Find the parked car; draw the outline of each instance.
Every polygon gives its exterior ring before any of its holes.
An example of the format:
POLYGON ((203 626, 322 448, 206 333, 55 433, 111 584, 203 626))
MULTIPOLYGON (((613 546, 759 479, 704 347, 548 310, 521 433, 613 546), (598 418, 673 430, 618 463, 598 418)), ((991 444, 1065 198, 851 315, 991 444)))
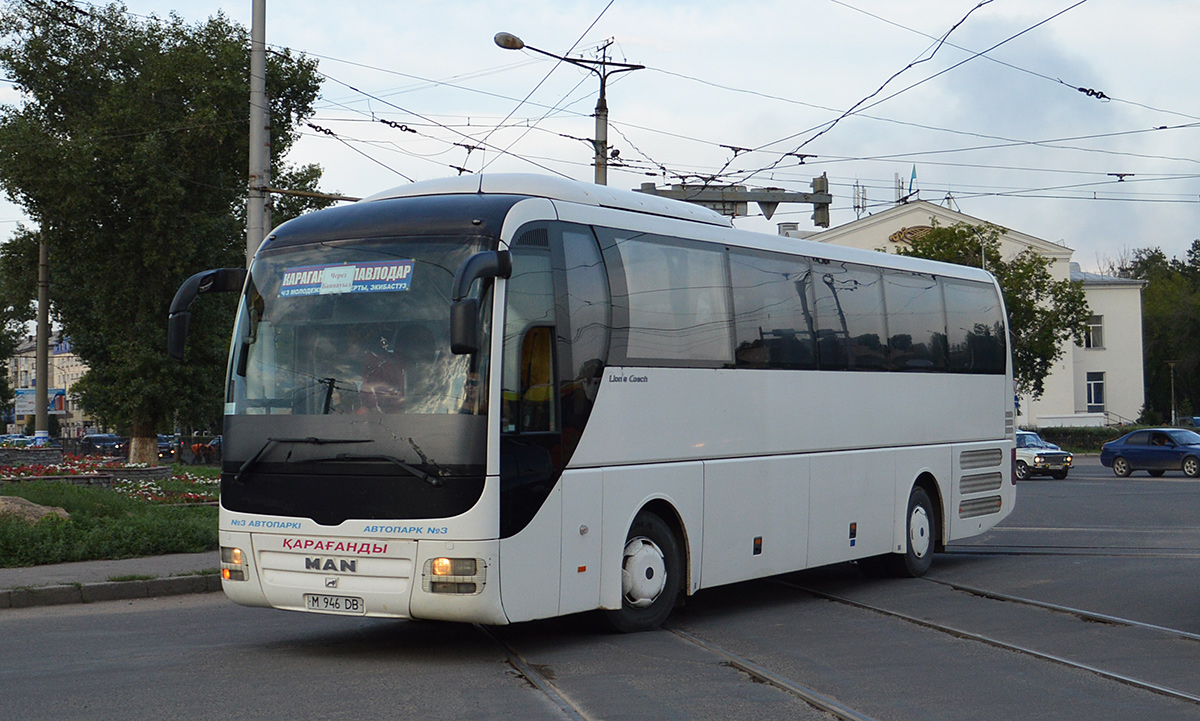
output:
POLYGON ((1169 470, 1182 470, 1187 477, 1200 477, 1200 434, 1190 430, 1171 428, 1153 428, 1134 431, 1103 445, 1100 458, 1101 464, 1106 467, 1111 467, 1117 476, 1126 477, 1134 470, 1147 470, 1151 476, 1159 477, 1169 470))
POLYGON ((1035 475, 1047 475, 1059 480, 1065 479, 1071 467, 1073 459, 1071 454, 1062 450, 1056 445, 1043 440, 1037 433, 1025 431, 1016 431, 1016 455, 1014 473, 1018 480, 1026 480, 1035 475))
POLYGON ((82 454, 99 454, 111 456, 119 455, 120 451, 119 447, 120 441, 119 437, 114 434, 88 434, 83 436, 80 442, 79 451, 82 454))
POLYGON ((173 461, 175 458, 175 437, 170 435, 158 434, 157 440, 158 450, 158 455, 160 460, 173 461))

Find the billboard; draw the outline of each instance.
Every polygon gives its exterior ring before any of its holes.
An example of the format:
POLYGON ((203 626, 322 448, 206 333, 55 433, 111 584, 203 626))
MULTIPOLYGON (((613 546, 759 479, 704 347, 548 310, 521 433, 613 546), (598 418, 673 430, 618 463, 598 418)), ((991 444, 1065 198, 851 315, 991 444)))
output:
MULTIPOLYGON (((16 389, 15 410, 15 415, 19 416, 26 415, 34 415, 36 411, 36 389, 29 388, 16 389)), ((64 389, 50 388, 48 392, 48 411, 52 414, 65 414, 66 397, 64 389)))

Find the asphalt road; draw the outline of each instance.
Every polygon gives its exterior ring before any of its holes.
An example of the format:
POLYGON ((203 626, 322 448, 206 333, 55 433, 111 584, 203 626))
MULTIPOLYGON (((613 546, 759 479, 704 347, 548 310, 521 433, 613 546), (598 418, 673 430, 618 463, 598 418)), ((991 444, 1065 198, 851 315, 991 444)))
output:
POLYGON ((871 579, 849 564, 704 591, 671 617, 666 630, 622 636, 601 632, 588 615, 495 629, 465 625, 353 619, 237 607, 215 594, 0 612, 0 688, 4 688, 0 716, 13 719, 444 718, 549 719, 829 719, 811 704, 828 701, 848 719, 1200 719, 1200 483, 1181 476, 1117 478, 1085 456, 1065 481, 1033 480, 1020 484, 1017 508, 1000 528, 938 556, 927 579, 871 579))

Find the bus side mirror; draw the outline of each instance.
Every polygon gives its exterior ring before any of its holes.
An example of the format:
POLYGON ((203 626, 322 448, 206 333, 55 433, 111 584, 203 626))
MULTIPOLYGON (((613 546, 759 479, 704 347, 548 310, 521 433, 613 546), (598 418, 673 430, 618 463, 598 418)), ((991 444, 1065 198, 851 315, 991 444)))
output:
POLYGON ((478 300, 471 298, 465 298, 453 303, 451 307, 451 353, 458 355, 464 355, 476 353, 479 349, 479 330, 478 326, 479 306, 478 300))
POLYGON ((198 295, 213 292, 241 292, 247 276, 247 270, 243 268, 223 268, 199 272, 187 279, 180 287, 170 305, 168 323, 168 355, 175 360, 183 360, 187 336, 190 323, 190 313, 187 309, 198 295))
POLYGON ((457 355, 466 355, 478 352, 480 343, 478 322, 480 309, 478 299, 467 297, 473 283, 477 280, 487 278, 507 278, 511 276, 512 268, 511 254, 507 250, 479 252, 467 259, 456 271, 452 286, 450 319, 451 351, 457 355))

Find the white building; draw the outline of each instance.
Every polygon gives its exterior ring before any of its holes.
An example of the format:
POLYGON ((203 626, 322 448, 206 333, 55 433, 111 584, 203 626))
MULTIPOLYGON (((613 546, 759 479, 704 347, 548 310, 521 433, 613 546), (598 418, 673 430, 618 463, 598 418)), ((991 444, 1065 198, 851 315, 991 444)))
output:
MULTIPOLYGON (((1010 259, 1028 248, 1052 260, 1050 272, 1055 280, 1081 280, 1093 319, 1087 341, 1082 347, 1069 341, 1046 381, 1041 398, 1021 397, 1019 424, 1034 427, 1087 425, 1092 426, 1129 422, 1139 418, 1144 402, 1141 295, 1145 282, 1080 272, 1078 265, 1071 262, 1072 248, 1011 229, 999 238, 1003 255, 1010 259)), ((839 245, 889 252, 926 232, 934 223, 945 228, 957 224, 981 225, 986 221, 923 201, 912 201, 820 233, 798 232, 783 223, 779 233, 839 245)))
MULTIPOLYGON (((51 411, 59 416, 60 430, 63 436, 80 436, 92 426, 92 422, 72 396, 72 387, 87 370, 86 364, 74 353, 69 339, 62 339, 58 333, 54 333, 50 340, 48 363, 50 374, 49 388, 64 389, 65 397, 61 410, 51 411)), ((9 388, 28 390, 34 389, 36 385, 36 344, 34 336, 29 336, 17 346, 13 356, 8 362, 9 388)), ((8 433, 22 433, 31 416, 16 416, 7 429, 8 433)))

